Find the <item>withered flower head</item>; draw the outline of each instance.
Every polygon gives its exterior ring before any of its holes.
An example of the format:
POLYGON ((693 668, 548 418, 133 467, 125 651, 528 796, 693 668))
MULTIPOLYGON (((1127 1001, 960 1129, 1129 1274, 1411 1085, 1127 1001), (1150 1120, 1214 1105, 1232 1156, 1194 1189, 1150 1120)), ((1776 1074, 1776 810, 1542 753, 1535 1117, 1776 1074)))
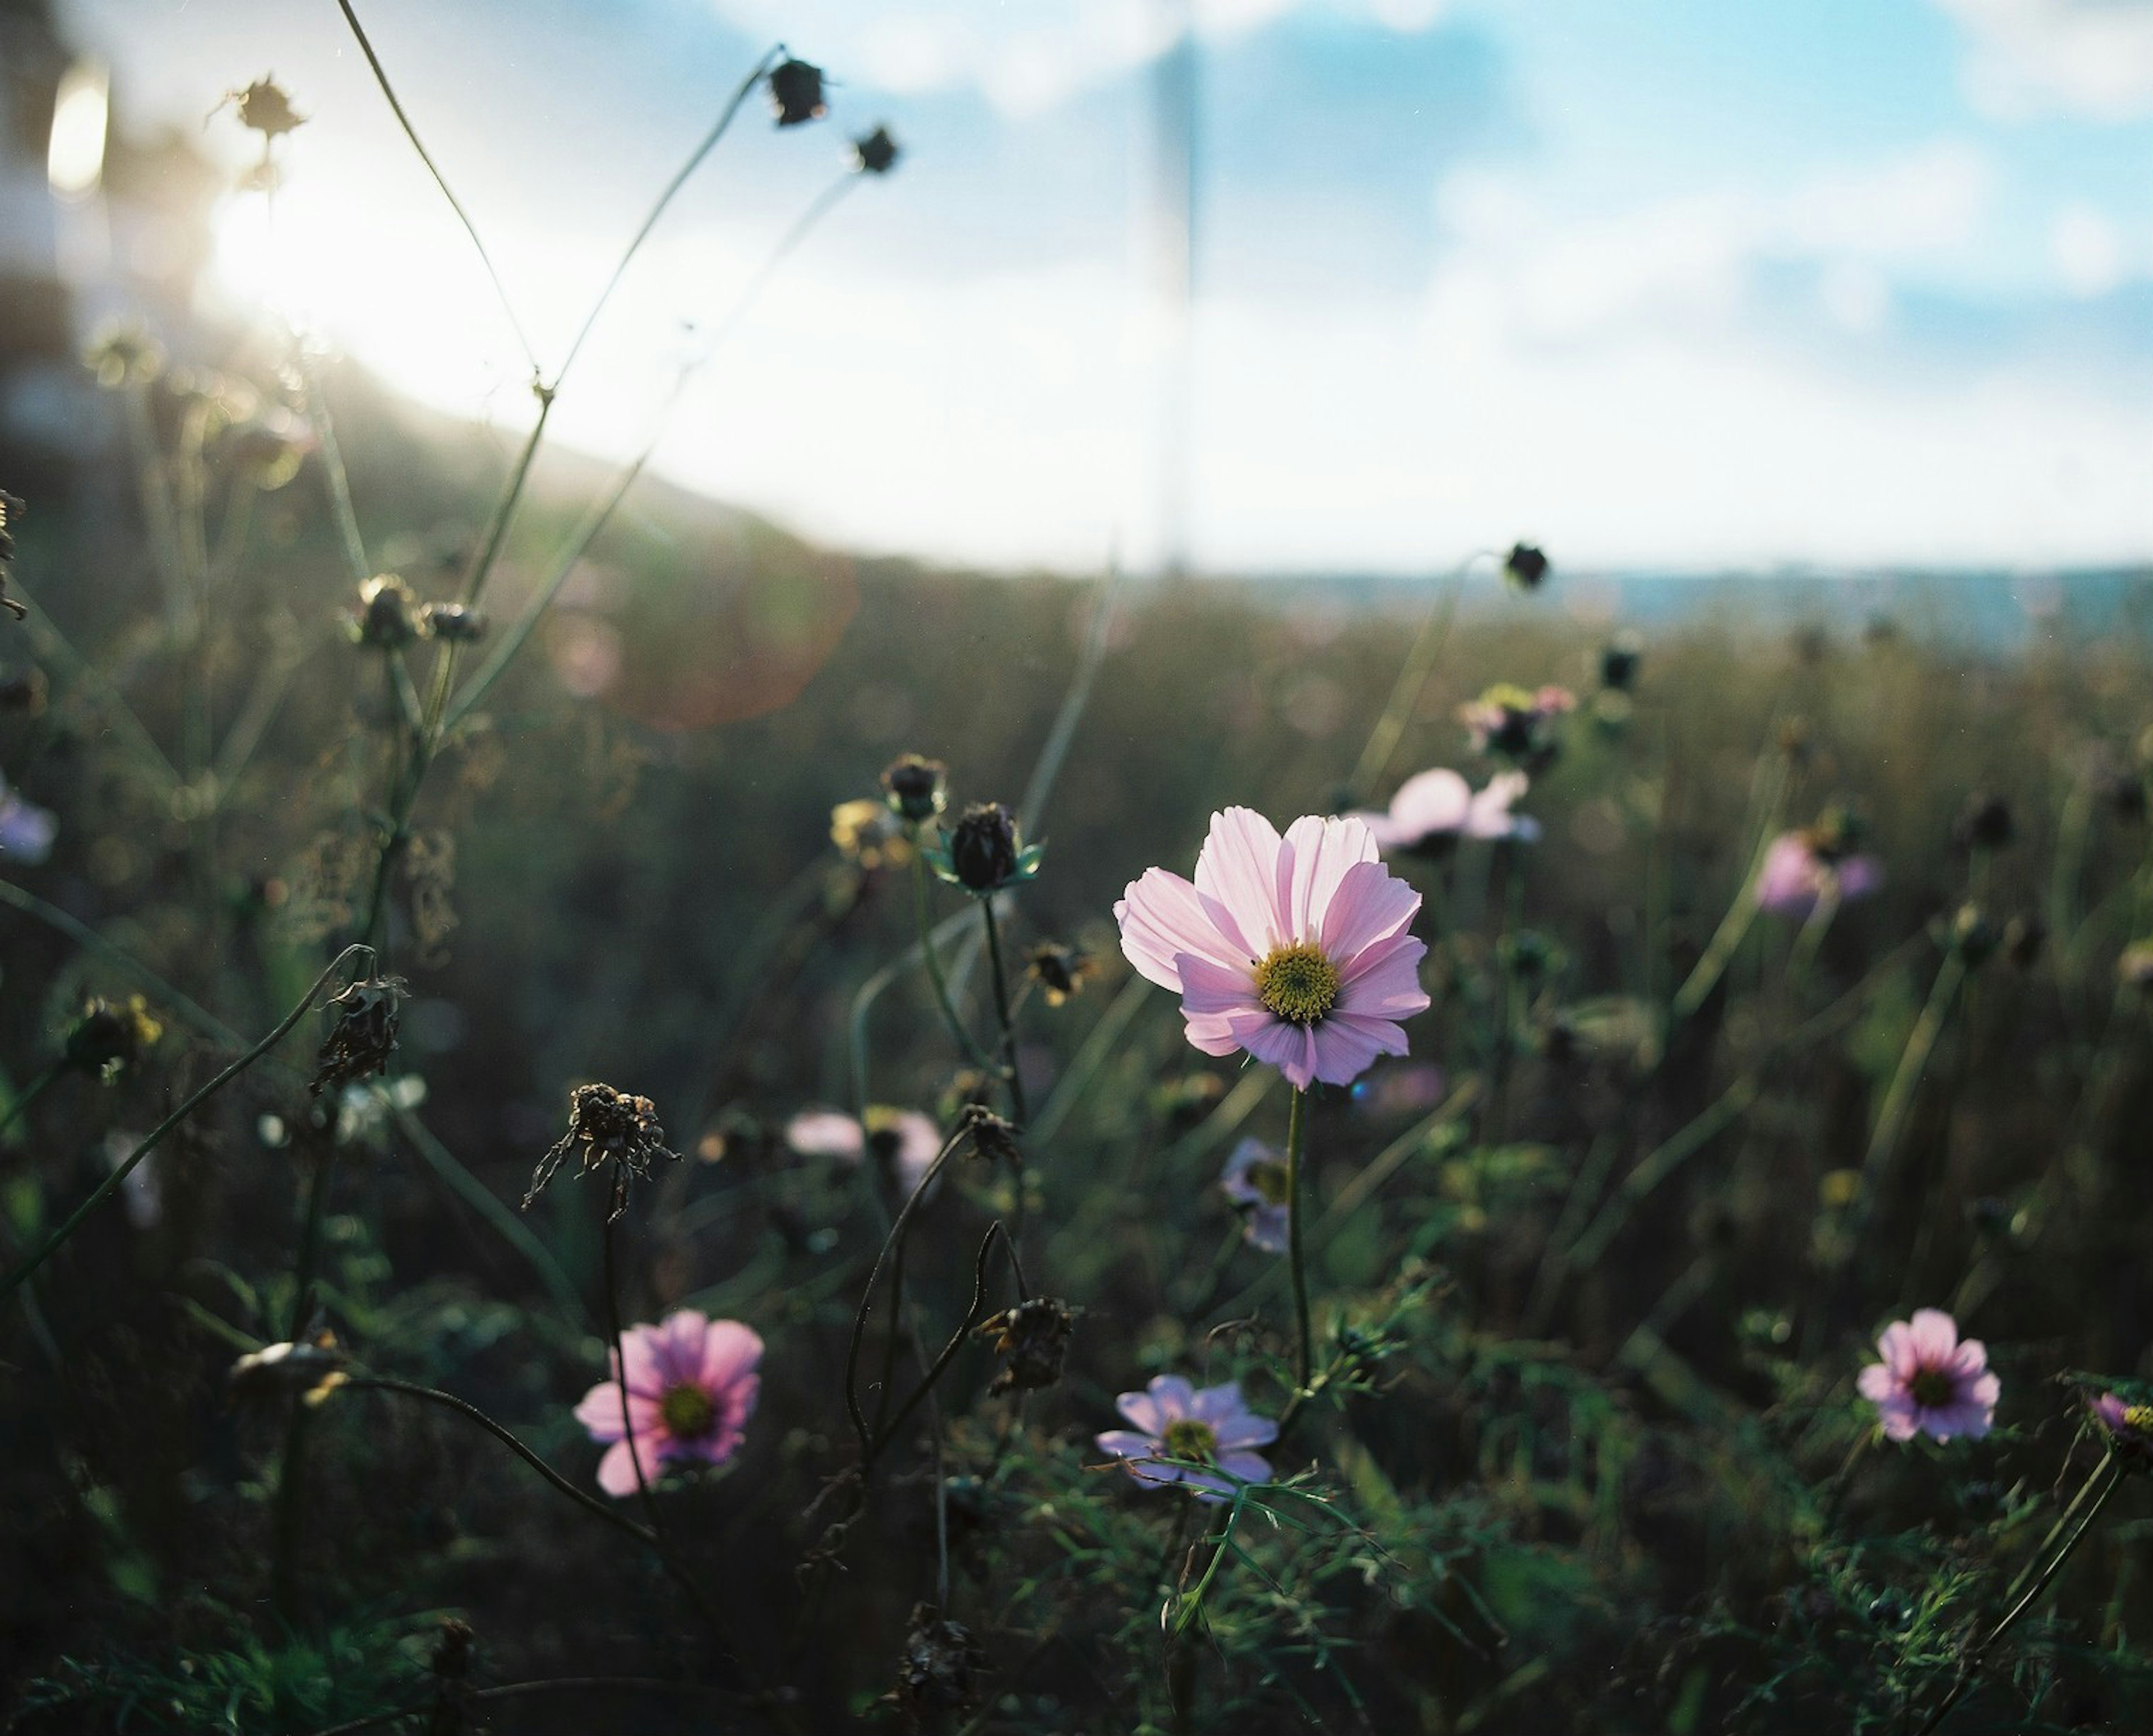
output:
POLYGON ((93 334, 82 355, 99 387, 109 389, 155 379, 163 370, 165 358, 161 347, 137 323, 125 322, 106 324, 93 334))
POLYGON ((821 68, 797 59, 788 59, 771 72, 766 81, 777 127, 799 125, 822 117, 827 111, 824 93, 824 74, 821 68))
POLYGON ((920 823, 932 819, 943 812, 946 802, 946 768, 941 762, 907 752, 884 770, 880 779, 890 809, 908 822, 920 823))
POLYGON ((1616 634, 1603 649, 1601 654, 1601 671, 1603 687, 1615 691, 1627 692, 1634 686, 1645 646, 1641 634, 1626 629, 1616 634))
POLYGON ((143 1053, 161 1038, 163 1025, 150 1014, 144 997, 137 994, 118 1004, 95 996, 88 1000, 64 1039, 64 1054, 66 1065, 109 1080, 140 1060, 143 1053))
POLYGON ((239 1357, 227 1371, 226 1387, 234 1399, 259 1400, 288 1392, 296 1393, 305 1404, 318 1405, 349 1378, 344 1372, 346 1359, 332 1333, 323 1331, 309 1342, 277 1342, 239 1357))
POLYGON ((409 995, 406 982, 399 977, 374 977, 354 981, 326 1004, 337 1017, 318 1053, 317 1072, 308 1088, 312 1096, 385 1071, 396 1049, 401 1003, 409 995))
POLYGON ((242 89, 230 93, 226 99, 235 104, 240 124, 272 140, 290 132, 305 123, 307 118, 296 112, 286 91, 274 81, 273 74, 254 81, 242 89))
POLYGON ((420 613, 419 624, 423 633, 437 640, 462 643, 474 642, 482 636, 487 625, 485 615, 460 603, 436 602, 425 604, 420 613))
POLYGON ((1969 796, 1953 827, 1953 841, 1962 848, 1994 849, 2010 843, 2016 833, 2010 807, 2003 798, 1983 792, 1977 792, 1969 796))
POLYGON ((349 624, 354 642, 383 650, 396 649, 410 644, 420 635, 420 606, 416 596, 400 578, 385 573, 369 579, 359 587, 360 613, 349 624))
POLYGON ((522 1204, 527 1209, 552 1177, 561 1163, 572 1153, 578 1156, 578 1175, 603 1168, 611 1172, 613 1189, 608 1219, 616 1219, 624 1212, 631 1179, 648 1178, 654 1158, 680 1159, 669 1148, 651 1099, 624 1093, 608 1084, 595 1083, 575 1087, 571 1092, 569 1130, 541 1159, 522 1204))
POLYGON ((1550 569, 1550 563, 1543 551, 1535 545, 1520 542, 1514 544, 1504 559, 1504 577, 1512 588, 1523 592, 1536 591, 1545 581, 1550 569))
POLYGON ((1977 968, 1995 954, 2003 939, 1998 929, 1979 905, 1970 902, 1962 905, 1952 919, 1948 935, 1949 944, 1962 957, 1968 968, 1977 968))
POLYGON ((870 133, 854 140, 855 166, 861 173, 886 175, 892 169, 901 154, 899 147, 885 126, 878 125, 870 133))
POLYGON ((971 1704, 977 1695, 982 1652, 966 1627, 944 1618, 934 1606, 924 1603, 914 1606, 895 1689, 884 1699, 899 1711, 909 1728, 916 1728, 930 1718, 961 1710, 971 1704))
POLYGON ((987 1387, 990 1397, 1016 1390, 1041 1390, 1059 1382, 1076 1316, 1075 1311, 1058 1298, 1042 1296, 1026 1300, 984 1321, 976 1330, 979 1336, 992 1339, 994 1350, 1009 1359, 987 1387))
POLYGON ((1043 847, 1023 845, 1015 816, 997 802, 971 804, 953 827, 945 828, 940 845, 924 853, 939 878, 977 896, 989 895, 1008 885, 1024 883, 1036 877, 1043 853, 1043 847))
POLYGON ((837 804, 831 812, 830 837, 842 854, 867 871, 904 866, 911 860, 912 848, 900 821, 886 803, 868 798, 860 798, 837 804))
POLYGON ((979 1102, 967 1103, 959 1118, 959 1131, 970 1138, 975 1155, 990 1163, 1007 1162, 1012 1168, 1022 1168, 1023 1157, 1018 1130, 1013 1123, 979 1102))
POLYGON ((1101 968, 1097 960, 1077 949, 1048 941, 1032 947, 1027 957, 1027 975, 1039 985, 1049 1005, 1058 1007, 1082 991, 1085 985, 1101 968))

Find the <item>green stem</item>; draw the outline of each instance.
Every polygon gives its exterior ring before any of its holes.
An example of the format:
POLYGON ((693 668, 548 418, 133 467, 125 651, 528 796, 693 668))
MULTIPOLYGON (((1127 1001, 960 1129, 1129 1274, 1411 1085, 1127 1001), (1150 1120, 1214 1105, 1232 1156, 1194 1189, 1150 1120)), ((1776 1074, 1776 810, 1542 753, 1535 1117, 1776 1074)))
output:
POLYGON ((1774 838, 1791 772, 1789 760, 1783 754, 1777 757, 1769 795, 1762 805, 1763 820, 1742 884, 1707 948, 1671 1003, 1667 1032, 1662 1046, 1672 1041, 1673 1028, 1692 1016, 1712 992, 1748 932, 1758 912, 1757 891, 1759 878, 1774 838))
POLYGON ((1306 1092, 1296 1087, 1290 1099, 1285 1150, 1288 1204, 1289 1260, 1296 1323, 1296 1407, 1308 1392, 1312 1377, 1313 1340, 1305 1264, 1305 1190, 1303 1176, 1306 1092))
POLYGON ((359 947, 347 947, 334 959, 275 1028, 192 1094, 155 1127, 69 1216, 30 1254, 0 1278, 0 1301, 4 1301, 69 1239, 83 1222, 120 1187, 129 1174, 183 1121, 278 1043, 313 1005, 323 987, 359 947))
POLYGON ((1029 1115, 1018 1067, 1015 1029, 1007 995, 1005 972, 997 920, 994 912, 992 894, 979 899, 988 949, 995 1005, 1001 1041, 1004 1069, 1013 1120, 1021 1128, 1029 1124, 1029 1115))
POLYGON ((1941 964, 1927 1001, 1901 1053, 1862 1164, 1859 1212, 1864 1221, 1874 1209, 1875 1197, 1890 1168, 1911 1109, 1913 1098, 1946 1023, 1952 1001, 1966 978, 1967 968, 1963 954, 1954 945, 1941 964))
POLYGON ((1493 552, 1484 549, 1468 556, 1453 569, 1441 594, 1426 618, 1411 648, 1384 710, 1370 736, 1347 787, 1354 802, 1369 800, 1399 741, 1448 638, 1466 574, 1474 563, 1493 552))
POLYGON ((911 868, 914 893, 915 920, 919 935, 918 947, 942 1019, 973 1066, 989 1074, 997 1071, 996 1064, 975 1039, 954 1008, 936 948, 936 935, 932 918, 928 871, 919 848, 918 827, 910 827, 914 848, 911 868))

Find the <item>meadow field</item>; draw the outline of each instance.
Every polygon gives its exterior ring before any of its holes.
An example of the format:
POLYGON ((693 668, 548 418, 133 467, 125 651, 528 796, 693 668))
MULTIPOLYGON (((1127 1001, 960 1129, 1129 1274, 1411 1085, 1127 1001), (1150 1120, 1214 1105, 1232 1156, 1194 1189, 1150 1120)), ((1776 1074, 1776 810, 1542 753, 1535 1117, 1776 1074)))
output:
POLYGON ((1784 629, 1709 606, 1642 634, 1508 532, 1380 611, 1316 585, 959 573, 850 557, 630 473, 427 422, 346 371, 303 372, 260 335, 201 354, 131 325, 92 346, 110 436, 104 461, 5 513, 12 619, 0 619, 0 1640, 9 1728, 38 1732, 683 1731, 2130 1732, 2153 1724, 2143 1472, 2153 1468, 2153 583, 2105 630, 2002 651, 1849 606, 1784 629))

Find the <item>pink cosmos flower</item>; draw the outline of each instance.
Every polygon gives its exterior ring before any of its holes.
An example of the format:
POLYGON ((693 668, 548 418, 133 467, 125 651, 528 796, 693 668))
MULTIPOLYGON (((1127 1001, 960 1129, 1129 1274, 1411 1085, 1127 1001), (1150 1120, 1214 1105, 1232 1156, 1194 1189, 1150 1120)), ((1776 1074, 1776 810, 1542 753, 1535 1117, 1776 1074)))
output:
POLYGON ((803 1156, 832 1156, 847 1164, 858 1164, 870 1152, 889 1159, 902 1190, 908 1195, 917 1189, 941 1149, 942 1134, 933 1120, 920 1112, 869 1104, 862 1120, 829 1108, 802 1111, 785 1124, 785 1140, 792 1150, 803 1156))
POLYGON ((1188 1040, 1201 1051, 1221 1056, 1239 1050, 1278 1067, 1294 1087, 1351 1082, 1381 1054, 1405 1055, 1408 1046, 1398 1021, 1429 1007, 1417 971, 1427 947, 1407 931, 1422 899, 1380 863, 1376 837, 1361 819, 1302 817, 1282 837, 1262 815, 1237 807, 1214 814, 1191 883, 1160 868, 1149 868, 1115 906, 1124 952, 1142 975, 1181 995, 1188 1040))
POLYGON ((1473 749, 1542 770, 1555 755, 1555 719, 1575 709, 1576 698, 1567 688, 1550 685, 1531 691, 1506 682, 1489 688, 1479 699, 1459 706, 1458 715, 1466 726, 1473 749))
POLYGON ((1758 878, 1756 896, 1758 907, 1773 914, 1804 919, 1829 888, 1841 903, 1868 897, 1881 887, 1885 875, 1881 860, 1871 854, 1837 854, 1821 848, 1814 832, 1804 830, 1783 833, 1771 843, 1758 878))
POLYGON ((0 777, 0 855, 10 856, 32 866, 43 863, 48 856, 57 834, 58 822, 54 814, 24 799, 0 777))
POLYGON ((1138 1481, 1153 1486, 1186 1485, 1202 1499, 1214 1502, 1230 1498, 1238 1483, 1264 1482, 1271 1475, 1269 1462, 1251 1449, 1276 1439, 1277 1424, 1249 1409, 1236 1381, 1197 1390, 1183 1377, 1162 1375, 1151 1380, 1145 1392, 1119 1394, 1116 1406, 1134 1428, 1106 1431, 1095 1438, 1100 1449, 1127 1462, 1138 1481), (1193 1468, 1196 1465, 1214 1466, 1219 1474, 1193 1468))
POLYGON ((1229 1157, 1219 1179, 1222 1190, 1244 1217, 1244 1240, 1261 1251, 1274 1254, 1286 1252, 1290 1245, 1290 1204, 1287 1190, 1288 1173, 1281 1154, 1260 1140, 1251 1138, 1240 1140, 1229 1157))
POLYGON ((1860 1394, 1877 1405, 1885 1435, 1894 1440, 1909 1440, 1919 1431, 1941 1442, 1961 1434, 1977 1439, 1989 1432, 2001 1388, 1998 1377, 1987 1371, 1985 1346, 1977 1339, 1960 1340, 1953 1316, 1938 1309, 1916 1310, 1911 1321, 1893 1322, 1878 1341, 1883 1361, 1863 1368, 1857 1382, 1860 1394))
POLYGON ((758 1396, 763 1341, 755 1331, 736 1321, 710 1321, 699 1311, 676 1311, 657 1326, 639 1325, 624 1332, 628 1423, 632 1427, 634 1459, 624 1425, 619 1362, 613 1363, 614 1379, 595 1385, 576 1408, 575 1415, 595 1441, 613 1443, 598 1464, 597 1482, 608 1494, 624 1498, 637 1492, 636 1464, 639 1461, 644 1484, 655 1483, 666 1467, 691 1462, 723 1464, 737 1452, 758 1396))
POLYGON ((1459 838, 1535 840, 1540 834, 1537 821, 1510 812, 1514 804, 1525 793, 1530 782, 1525 772, 1514 770, 1496 774, 1481 791, 1474 792, 1462 775, 1447 768, 1435 768, 1408 778, 1396 792, 1386 813, 1360 812, 1351 816, 1366 822, 1381 850, 1438 854, 1454 846, 1459 838))
POLYGON ((2153 1406, 2131 1403, 2114 1392, 2103 1392, 2089 1399, 2089 1408, 2103 1429, 2110 1447, 2127 1469, 2142 1472, 2153 1467, 2153 1406))

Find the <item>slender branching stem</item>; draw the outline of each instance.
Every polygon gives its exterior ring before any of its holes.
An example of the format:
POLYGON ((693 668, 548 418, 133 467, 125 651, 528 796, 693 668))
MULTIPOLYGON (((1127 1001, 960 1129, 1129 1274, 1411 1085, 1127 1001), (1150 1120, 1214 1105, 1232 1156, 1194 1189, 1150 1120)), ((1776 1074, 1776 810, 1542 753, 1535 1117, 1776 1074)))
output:
POLYGON ((911 869, 918 946, 939 1011, 949 1030, 972 1065, 990 1074, 998 1071, 996 1064, 974 1037, 954 1005, 936 947, 936 931, 933 922, 928 871, 919 848, 919 828, 916 824, 908 827, 913 847, 911 869))
MULTIPOLYGON (((978 899, 990 959, 990 970, 1003 1057, 1002 1065, 1013 1121, 1021 1128, 1028 1124, 1029 1116, 1018 1066, 1015 1028, 1008 996, 1005 970, 992 894, 978 899)), ((1018 1214, 1021 1222, 1021 1181, 1020 1178, 1018 1214)))

